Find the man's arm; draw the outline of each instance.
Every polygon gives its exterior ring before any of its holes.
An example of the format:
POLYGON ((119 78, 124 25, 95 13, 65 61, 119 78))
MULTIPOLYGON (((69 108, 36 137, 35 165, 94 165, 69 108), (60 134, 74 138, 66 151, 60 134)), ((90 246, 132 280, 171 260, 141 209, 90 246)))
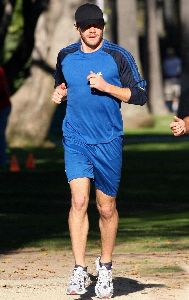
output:
POLYGON ((184 120, 186 129, 186 133, 189 133, 189 116, 186 117, 182 120, 184 120))
POLYGON ((66 80, 65 80, 62 68, 62 60, 64 56, 64 53, 62 49, 58 54, 56 66, 54 77, 55 81, 54 89, 55 88, 51 98, 52 102, 59 104, 63 101, 64 101, 66 96, 67 96, 67 91, 66 80))
POLYGON ((103 91, 118 99, 119 100, 124 102, 128 102, 130 100, 131 96, 131 90, 128 88, 124 88, 112 85, 113 84, 106 83, 105 90, 103 91))
POLYGON ((132 96, 132 92, 135 93, 135 97, 137 92, 141 98, 141 94, 142 94, 143 100, 140 104, 143 105, 146 101, 147 96, 144 90, 140 88, 133 88, 133 89, 122 87, 115 86, 105 81, 102 76, 99 75, 92 72, 88 75, 87 79, 90 83, 90 87, 109 94, 121 101, 125 102, 129 102, 132 96))
POLYGON ((173 122, 171 122, 170 127, 174 136, 180 136, 186 134, 184 133, 189 133, 189 116, 188 116, 183 119, 181 119, 175 116, 173 122))

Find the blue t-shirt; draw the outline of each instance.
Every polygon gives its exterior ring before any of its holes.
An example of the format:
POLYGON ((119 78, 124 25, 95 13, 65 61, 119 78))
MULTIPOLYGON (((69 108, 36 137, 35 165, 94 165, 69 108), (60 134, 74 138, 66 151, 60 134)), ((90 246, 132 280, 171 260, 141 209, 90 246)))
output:
POLYGON ((72 137, 83 141, 88 144, 106 143, 123 134, 123 127, 120 109, 121 101, 110 95, 90 88, 87 78, 91 71, 100 75, 109 83, 121 87, 129 87, 131 90, 131 97, 128 103, 143 105, 146 101, 146 94, 145 90, 146 82, 140 76, 136 65, 133 58, 129 52, 115 44, 104 40, 101 48, 96 51, 89 53, 85 53, 81 51, 81 43, 76 43, 62 49, 58 55, 55 76, 55 87, 65 82, 67 89, 67 103, 66 114, 63 123, 63 135, 72 137))
POLYGON ((175 57, 168 57, 164 60, 163 65, 163 69, 165 78, 175 78, 180 76, 181 74, 181 59, 179 57, 173 56, 175 57))

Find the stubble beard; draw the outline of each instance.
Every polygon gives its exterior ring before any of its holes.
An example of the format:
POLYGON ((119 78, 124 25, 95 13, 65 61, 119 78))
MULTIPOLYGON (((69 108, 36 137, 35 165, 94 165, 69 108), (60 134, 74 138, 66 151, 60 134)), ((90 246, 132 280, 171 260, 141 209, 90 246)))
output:
POLYGON ((94 50, 100 45, 103 39, 103 32, 102 34, 97 36, 99 38, 95 38, 94 41, 90 40, 90 39, 82 35, 81 36, 82 41, 86 44, 86 46, 94 50))

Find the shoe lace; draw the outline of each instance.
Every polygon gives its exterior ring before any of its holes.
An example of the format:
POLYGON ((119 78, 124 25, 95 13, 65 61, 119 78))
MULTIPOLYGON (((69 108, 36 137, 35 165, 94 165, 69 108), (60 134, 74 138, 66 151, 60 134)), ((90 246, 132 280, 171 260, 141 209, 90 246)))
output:
POLYGON ((112 281, 112 272, 111 270, 107 270, 106 267, 102 266, 104 267, 99 268, 99 273, 98 280, 99 284, 105 286, 105 285, 109 286, 112 281))
POLYGON ((79 284, 80 286, 84 285, 84 281, 86 276, 85 272, 80 268, 76 268, 75 270, 74 268, 70 281, 71 284, 75 285, 79 284))

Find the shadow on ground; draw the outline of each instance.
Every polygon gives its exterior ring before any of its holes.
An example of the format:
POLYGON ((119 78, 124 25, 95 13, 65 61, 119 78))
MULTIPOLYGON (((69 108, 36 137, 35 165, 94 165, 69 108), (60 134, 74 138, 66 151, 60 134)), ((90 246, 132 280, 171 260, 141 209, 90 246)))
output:
MULTIPOLYGON (((155 288, 163 288, 166 286, 162 284, 147 284, 141 283, 135 280, 129 278, 119 277, 115 277, 114 282, 114 297, 119 296, 126 296, 130 294, 148 289, 155 288)), ((75 300, 92 300, 92 297, 95 297, 95 293, 94 286, 95 282, 93 282, 94 284, 90 285, 86 294, 84 295, 78 296, 80 297, 75 300)))

